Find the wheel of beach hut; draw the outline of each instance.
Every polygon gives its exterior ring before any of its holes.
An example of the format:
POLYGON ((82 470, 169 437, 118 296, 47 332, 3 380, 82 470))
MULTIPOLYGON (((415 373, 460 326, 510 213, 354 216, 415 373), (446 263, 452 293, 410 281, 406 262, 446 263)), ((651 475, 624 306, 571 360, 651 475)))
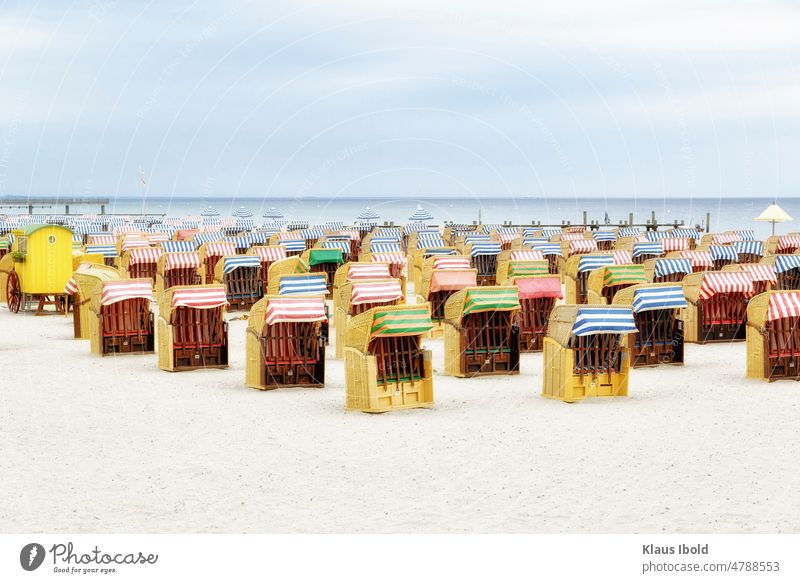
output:
POLYGON ((21 306, 21 297, 22 295, 19 277, 14 270, 8 273, 6 298, 9 309, 12 313, 18 313, 21 306))

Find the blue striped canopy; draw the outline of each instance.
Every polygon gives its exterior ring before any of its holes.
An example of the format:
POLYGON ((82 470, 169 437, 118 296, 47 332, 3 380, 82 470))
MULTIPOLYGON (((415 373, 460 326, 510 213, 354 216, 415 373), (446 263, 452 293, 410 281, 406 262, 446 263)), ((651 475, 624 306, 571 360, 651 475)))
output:
POLYGON ((279 283, 279 295, 293 295, 297 294, 310 295, 323 295, 327 293, 326 279, 324 274, 321 273, 317 274, 307 274, 292 276, 282 276, 279 283))
POLYGON ((325 227, 328 229, 335 230, 340 230, 344 228, 344 222, 340 221, 329 221, 325 223, 325 227))
POLYGON ((376 231, 376 236, 381 237, 395 237, 398 241, 402 236, 402 230, 398 227, 385 227, 376 231))
POLYGON ((740 238, 741 240, 746 241, 750 241, 755 240, 755 235, 753 230, 740 230, 734 231, 740 238))
POLYGON ((687 306, 681 285, 634 289, 633 307, 633 311, 637 313, 645 311, 662 309, 683 308, 687 306))
POLYGON ((374 253, 382 253, 397 252, 401 252, 401 248, 399 242, 381 242, 377 243, 373 240, 370 244, 370 251, 374 253))
POLYGON ((301 235, 306 239, 318 239, 324 235, 324 231, 322 228, 318 228, 314 228, 306 229, 302 231, 301 235))
POLYGON ((82 235, 74 232, 72 234, 72 239, 73 243, 81 243, 83 239, 82 235))
POLYGON ((549 243, 549 239, 545 237, 543 237, 527 236, 523 238, 523 244, 527 245, 539 242, 549 243))
POLYGON ((287 230, 292 231, 306 229, 309 227, 308 221, 293 221, 287 224, 287 230))
POLYGON ((643 242, 641 243, 634 243, 632 257, 638 257, 644 255, 660 255, 664 253, 663 244, 662 242, 643 242))
POLYGON ((378 219, 380 215, 370 207, 365 207, 359 214, 355 219, 361 221, 367 220, 371 220, 378 219))
POLYGON ((645 234, 646 239, 649 241, 658 241, 662 239, 669 238, 672 236, 665 231, 647 231, 645 234))
POLYGON ((350 254, 350 247, 349 240, 327 240, 323 242, 323 248, 330 249, 339 249, 343 253, 350 254))
POLYGON ((611 255, 599 255, 595 256, 591 255, 581 255, 578 267, 578 273, 581 273, 602 267, 614 264, 614 257, 611 255))
POLYGON ((792 269, 800 268, 800 255, 777 255, 775 258, 775 273, 783 273, 792 269))
POLYGON ((227 274, 241 267, 260 267, 261 263, 261 258, 257 255, 238 255, 234 256, 227 256, 224 258, 223 273, 227 274))
POLYGON ((638 332, 631 307, 579 307, 577 315, 572 330, 572 336, 584 336, 593 334, 614 333, 629 333, 638 332))
POLYGON ((596 231, 592 233, 593 238, 597 241, 616 241, 616 233, 609 231, 596 231))
POLYGON ((219 232, 215 232, 211 233, 199 233, 195 235, 194 239, 198 246, 205 243, 220 241, 224 238, 223 234, 219 232))
POLYGON ((381 235, 370 237, 370 244, 379 243, 398 243, 400 240, 400 236, 392 236, 394 235, 387 236, 381 233, 381 235))
POLYGON ((245 237, 226 237, 223 241, 233 243, 238 248, 242 248, 244 249, 249 248, 250 244, 249 240, 245 237))
POLYGON ((681 273, 688 274, 693 272, 692 260, 687 258, 680 259, 657 259, 654 270, 654 276, 665 276, 676 273, 681 273))
POLYGON ((763 242, 752 240, 746 241, 735 241, 732 245, 738 254, 751 254, 763 256, 763 242))
POLYGON ((251 232, 244 235, 247 240, 251 245, 258 244, 266 244, 273 233, 262 231, 258 232, 251 232))
POLYGON ((641 230, 636 227, 619 227, 618 233, 620 237, 635 237, 641 234, 641 230))
POLYGON ((554 236, 563 234, 562 233, 562 229, 560 228, 546 228, 542 229, 542 235, 548 239, 548 240, 554 236))
POLYGON ((466 234, 464 240, 466 245, 473 242, 484 241, 491 241, 490 235, 480 234, 466 234))
POLYGON ((404 232, 407 234, 414 232, 423 231, 428 227, 423 223, 416 222, 418 223, 412 223, 404 226, 404 232))
POLYGON ((279 241, 279 245, 284 247, 288 251, 302 251, 306 249, 305 240, 301 239, 297 240, 291 239, 293 240, 285 240, 279 241))
POLYGON ((473 257, 481 255, 499 255, 502 249, 501 243, 488 241, 490 242, 479 242, 472 244, 471 255, 473 257))
POLYGON ((492 231, 499 229, 502 225, 494 224, 483 224, 482 227, 482 231, 487 234, 491 232, 492 231))
POLYGON ((524 237, 532 236, 541 229, 537 228, 528 227, 523 229, 522 234, 523 238, 524 237))
POLYGON ((738 254, 735 248, 728 246, 721 246, 713 245, 709 247, 712 259, 716 260, 721 259, 736 261, 738 260, 738 254))
POLYGON ((556 243, 550 243, 534 242, 532 245, 532 249, 541 251, 543 255, 555 255, 562 256, 561 248, 560 244, 556 243))
POLYGON ((691 228, 677 228, 667 232, 669 235, 669 237, 676 238, 687 238, 696 239, 698 236, 698 230, 691 228))
POLYGON ((88 244, 85 248, 85 253, 99 253, 104 255, 104 257, 117 257, 118 255, 116 246, 112 245, 88 244))
POLYGON ((519 229, 516 227, 500 227, 496 229, 497 233, 510 234, 519 234, 519 229))
POLYGON ((423 249, 437 247, 444 247, 446 246, 445 242, 443 238, 437 234, 436 238, 419 238, 417 242, 417 249, 423 249))
POLYGON ((165 241, 161 243, 162 249, 166 252, 192 252, 196 250, 196 243, 193 241, 187 241, 165 241))
POLYGON ((448 255, 455 255, 457 254, 456 250, 449 248, 426 248, 424 253, 424 257, 427 257, 435 255, 437 256, 448 255))

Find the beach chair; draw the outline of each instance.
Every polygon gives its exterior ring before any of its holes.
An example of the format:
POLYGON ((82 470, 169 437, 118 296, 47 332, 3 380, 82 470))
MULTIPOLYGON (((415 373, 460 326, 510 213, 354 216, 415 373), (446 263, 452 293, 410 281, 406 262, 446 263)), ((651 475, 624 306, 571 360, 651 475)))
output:
POLYGON ((325 329, 323 325, 327 320, 323 297, 301 297, 267 296, 255 303, 250 311, 246 336, 246 385, 252 388, 266 390, 284 387, 323 387, 325 380, 325 329))
POLYGON ((347 262, 338 268, 334 276, 332 288, 333 305, 336 309, 339 299, 339 290, 346 282, 361 281, 384 280, 392 279, 390 265, 386 263, 362 262, 347 262))
POLYGON ((766 254, 774 255, 781 254, 792 254, 800 250, 800 233, 795 232, 784 235, 774 235, 769 237, 766 242, 766 254))
POLYGON ((217 261, 215 268, 214 282, 224 285, 229 306, 229 311, 250 310, 257 301, 262 297, 261 278, 261 258, 255 255, 236 254, 224 256, 217 261))
POLYGON ((697 248, 694 250, 679 251, 667 253, 665 258, 670 259, 674 259, 681 258, 690 260, 692 264, 692 272, 695 273, 707 271, 714 271, 714 259, 711 253, 708 249, 697 248))
POLYGON ((681 317, 682 311, 687 306, 681 285, 673 283, 645 283, 623 288, 614 295, 613 302, 614 306, 632 306, 637 331, 627 335, 623 344, 628 350, 632 368, 665 364, 684 364, 684 324, 681 317))
POLYGON ((202 263, 198 252, 165 252, 159 256, 156 266, 156 296, 160 297, 166 289, 176 286, 200 285, 202 277, 201 272, 202 263))
POLYGON ((497 271, 495 280, 498 285, 505 285, 508 280, 512 277, 518 277, 538 275, 549 273, 549 266, 540 250, 532 250, 509 249, 501 251, 497 259, 497 271))
POLYGON ((346 281, 337 290, 338 297, 334 309, 334 325, 336 332, 336 359, 343 359, 346 340, 347 324, 352 317, 375 307, 403 304, 404 294, 400 281, 392 278, 346 281))
MULTIPOLYGON (((575 279, 577 276, 577 268, 579 261, 578 257, 589 254, 592 255, 609 256, 610 252, 597 252, 597 244, 594 240, 580 239, 578 240, 568 240, 557 243, 551 243, 560 245, 560 254, 557 260, 558 264, 557 272, 562 275, 562 281, 567 284, 569 279, 575 279), (570 268, 566 267, 569 263, 570 268)), ((543 246, 537 246, 538 249, 542 250, 543 246)), ((578 283, 578 290, 582 286, 578 283)))
POLYGON ((461 256, 449 256, 447 257, 431 257, 424 265, 420 279, 420 284, 416 289, 417 303, 426 303, 430 305, 431 319, 434 325, 430 333, 434 336, 440 336, 443 332, 443 323, 445 316, 445 303, 451 294, 464 288, 477 286, 477 270, 470 267, 469 258, 461 256))
POLYGON ((746 313, 747 304, 754 291, 752 279, 746 272, 719 272, 711 271, 689 274, 683 280, 684 294, 688 304, 684 311, 683 317, 685 324, 685 341, 699 344, 718 341, 736 341, 745 339, 746 313))
POLYGON ((648 260, 659 258, 664 256, 665 253, 663 244, 660 240, 655 242, 632 242, 631 249, 632 261, 636 264, 643 264, 648 260))
POLYGON ((455 247, 433 247, 418 250, 414 253, 409 252, 408 263, 411 274, 412 280, 416 289, 420 284, 422 273, 427 260, 433 257, 462 256, 455 247))
POLYGON ((6 238, 0 238, 0 259, 6 255, 10 250, 11 246, 11 242, 6 238))
POLYGON ((358 240, 354 240, 347 236, 327 235, 319 240, 314 249, 337 249, 341 251, 341 258, 342 262, 357 261, 358 250, 357 247, 358 240))
POLYGON ((123 277, 130 279, 150 279, 154 287, 156 283, 157 265, 158 260, 162 253, 161 248, 149 247, 135 247, 122 252, 120 267, 120 271, 123 277))
POLYGON ((90 243, 85 245, 83 249, 84 253, 89 254, 99 254, 103 256, 103 263, 110 267, 115 267, 119 265, 120 261, 116 244, 96 244, 90 243))
POLYGON ((586 232, 585 237, 594 239, 597 243, 597 251, 611 251, 616 249, 616 240, 617 236, 614 231, 604 231, 596 230, 598 231, 586 232))
POLYGON ((587 304, 611 304, 616 293, 626 287, 648 282, 643 265, 631 264, 622 264, 618 265, 606 265, 590 271, 586 282, 587 296, 587 304))
POLYGON ((99 355, 126 353, 152 353, 154 349, 154 318, 150 306, 153 296, 152 283, 149 278, 138 279, 108 280, 102 282, 100 289, 95 289, 91 302, 89 314, 89 333, 92 353, 99 355))
POLYGON ((216 264, 221 257, 228 255, 236 255, 236 249, 235 244, 228 242, 223 242, 217 241, 200 244, 198 251, 202 264, 201 276, 202 275, 202 284, 211 284, 214 280, 216 264))
POLYGON ((327 294, 332 294, 332 286, 336 271, 344 262, 341 249, 328 249, 312 248, 305 251, 301 256, 302 260, 308 264, 310 273, 326 273, 326 282, 329 282, 327 294))
POLYGON ((680 283, 686 275, 694 272, 691 259, 679 258, 668 259, 666 258, 647 259, 644 263, 645 273, 648 280, 654 283, 680 283))
POLYGON ((519 329, 520 345, 520 352, 538 352, 542 350, 543 339, 547 331, 550 315, 558 299, 563 298, 560 280, 559 276, 547 275, 535 276, 511 277, 508 283, 517 287, 520 305, 520 309, 517 315, 517 325, 519 329))
POLYGON ((746 272, 750 277, 753 282, 753 294, 756 295, 776 289, 777 281, 777 275, 775 272, 774 265, 768 264, 747 263, 743 264, 731 264, 723 267, 720 271, 727 272, 746 272))
POLYGON ((565 263, 563 272, 566 295, 566 302, 572 304, 584 304, 588 302, 588 279, 591 271, 604 266, 614 264, 614 256, 609 252, 595 252, 583 254, 572 254, 565 263))
POLYGON ((770 291, 752 297, 747 308, 746 346, 747 350, 747 377, 770 381, 783 379, 800 380, 800 291, 770 291))
POLYGON ((776 290, 800 290, 800 255, 767 255, 761 259, 760 264, 771 265, 776 273, 776 290))
POLYGON ((348 324, 345 357, 346 409, 378 413, 392 410, 433 406, 433 374, 430 350, 422 349, 421 340, 433 326, 428 304, 410 306, 390 306, 375 308, 353 317, 348 324))
POLYGON ((516 286, 482 286, 462 289, 449 296, 445 306, 444 335, 445 363, 445 374, 460 377, 469 377, 482 375, 519 374, 519 330, 516 324, 516 314, 521 309, 516 286))
POLYGON ((276 245, 274 246, 254 246, 249 249, 248 253, 259 257, 261 261, 261 294, 265 295, 268 288, 268 282, 269 268, 274 262, 286 259, 287 255, 284 247, 276 245))
POLYGON ((373 250, 368 252, 361 252, 359 256, 359 262, 366 262, 385 263, 389 265, 391 277, 401 279, 405 288, 408 276, 405 272, 406 270, 407 258, 405 254, 399 251, 379 252, 373 250))
POLYGON ((104 281, 122 279, 118 269, 104 265, 92 264, 80 264, 65 288, 65 293, 70 295, 73 308, 73 331, 75 339, 90 339, 89 324, 89 311, 92 297, 101 290, 104 281))
POLYGON ((287 275, 305 274, 309 272, 309 268, 306 262, 302 259, 300 255, 289 256, 285 259, 272 262, 268 269, 267 283, 268 282, 267 294, 274 295, 279 293, 279 282, 281 277, 287 275))
POLYGON ((164 371, 182 371, 206 368, 228 368, 228 326, 224 319, 224 312, 227 302, 224 286, 212 284, 195 286, 178 286, 167 289, 159 299, 158 336, 158 366, 164 371))
POLYGON ((495 241, 480 241, 466 245, 464 249, 464 254, 471 257, 471 266, 477 270, 477 275, 478 285, 487 286, 494 286, 496 282, 496 278, 498 261, 498 256, 502 250, 500 243, 495 241))
POLYGON ((636 331, 633 313, 630 306, 594 306, 560 305, 555 307, 551 316, 547 335, 544 340, 543 357, 544 361, 543 396, 567 402, 575 402, 588 397, 604 397, 627 396, 630 358, 623 342, 625 335, 636 331))
POLYGON ((708 248, 713 261, 712 269, 716 271, 720 270, 725 266, 738 263, 739 261, 738 253, 735 247, 731 245, 712 245, 708 248))
POLYGON ((764 254, 764 243, 760 241, 750 240, 744 241, 734 241, 731 245, 735 250, 738 256, 738 264, 755 263, 759 263, 764 254))

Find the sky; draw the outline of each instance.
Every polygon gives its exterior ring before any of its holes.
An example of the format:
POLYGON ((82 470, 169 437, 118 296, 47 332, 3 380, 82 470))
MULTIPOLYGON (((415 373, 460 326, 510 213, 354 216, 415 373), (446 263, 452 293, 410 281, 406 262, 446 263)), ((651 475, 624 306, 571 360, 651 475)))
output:
POLYGON ((277 1, 0 1, 0 195, 139 195, 254 196, 463 196, 788 197, 800 195, 800 71, 800 3, 786 0, 580 0, 538 2, 533 0, 277 1))

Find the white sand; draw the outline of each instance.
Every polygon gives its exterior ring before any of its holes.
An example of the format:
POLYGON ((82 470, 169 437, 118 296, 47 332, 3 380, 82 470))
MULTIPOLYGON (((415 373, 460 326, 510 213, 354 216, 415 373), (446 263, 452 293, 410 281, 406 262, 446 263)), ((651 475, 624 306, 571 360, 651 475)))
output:
MULTIPOLYGON (((800 532, 799 414, 800 386, 793 382, 766 383, 744 380, 745 344, 687 346, 686 366, 631 371, 630 398, 597 399, 569 405, 541 398, 542 355, 523 355, 521 375, 464 380, 435 376, 436 408, 374 415, 344 411, 343 366, 329 346, 326 389, 258 392, 244 387, 244 321, 231 322, 231 368, 223 371, 168 373, 156 369, 156 356, 91 356, 88 341, 72 340, 71 319, 10 314, 3 306, 0 310, 0 522, 1 532, 680 532, 800 532)), ((429 340, 437 370, 442 368, 442 342, 429 340)))

